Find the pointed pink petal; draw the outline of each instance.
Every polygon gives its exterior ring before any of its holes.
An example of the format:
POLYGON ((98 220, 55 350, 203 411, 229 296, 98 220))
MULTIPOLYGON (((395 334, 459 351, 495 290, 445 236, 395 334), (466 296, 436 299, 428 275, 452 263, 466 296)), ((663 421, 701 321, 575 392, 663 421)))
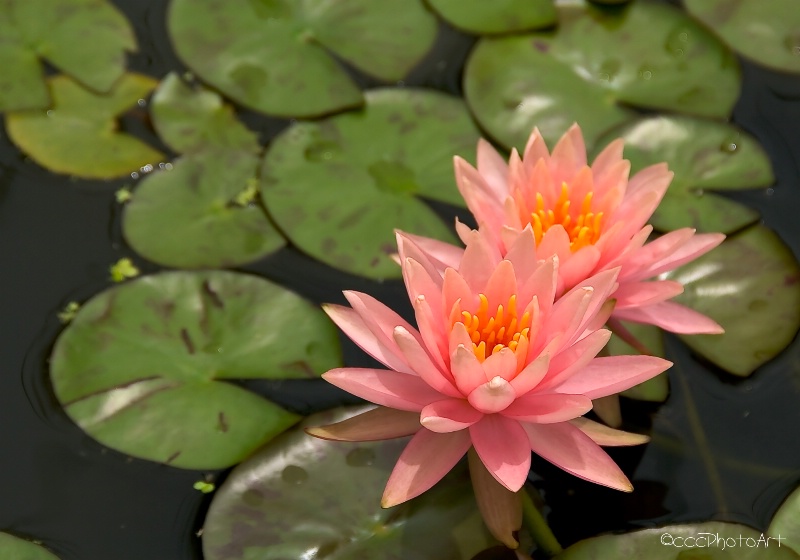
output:
POLYGON ((436 365, 443 371, 447 369, 448 345, 447 335, 443 331, 440 316, 434 317, 434 314, 426 298, 420 296, 412 301, 416 319, 422 339, 423 344, 436 365))
POLYGON ((468 349, 475 349, 469 333, 462 320, 454 323, 450 333, 449 340, 448 352, 451 357, 453 356, 459 346, 463 346, 468 349))
POLYGON ((477 387, 487 382, 483 367, 471 349, 471 344, 469 347, 462 345, 457 347, 451 358, 451 370, 458 388, 464 395, 468 395, 477 387))
POLYGON ((548 374, 546 378, 549 386, 554 386, 564 381, 591 362, 607 343, 611 335, 611 330, 601 329, 592 333, 576 343, 562 350, 551 359, 548 374))
POLYGON ((612 313, 613 318, 634 322, 654 325, 668 331, 680 334, 721 334, 725 331, 720 325, 708 317, 682 305, 673 302, 665 301, 644 307, 616 310, 612 313))
POLYGON ((534 360, 529 363, 515 378, 511 380, 511 384, 518 396, 524 395, 530 391, 538 385, 548 372, 549 364, 551 359, 549 354, 543 353, 534 360))
POLYGON ((442 399, 442 395, 433 389, 419 377, 394 371, 365 368, 341 368, 328 371, 322 377, 328 382, 352 394, 369 401, 386 407, 409 411, 419 411, 429 403, 442 399))
POLYGON ((445 269, 442 292, 443 304, 442 312, 445 316, 449 316, 455 302, 461 300, 461 310, 467 310, 477 306, 478 302, 477 294, 472 291, 461 275, 452 268, 445 269))
POLYGON ((421 429, 419 413, 404 411, 383 407, 378 407, 364 413, 330 425, 306 428, 305 431, 311 435, 323 439, 341 441, 370 441, 390 439, 412 435, 421 429))
POLYGON ((691 228, 682 228, 665 234, 635 251, 630 252, 624 262, 621 278, 629 281, 646 279, 654 276, 647 271, 672 254, 693 236, 695 230, 691 228))
POLYGON ((382 507, 386 508, 394 506, 416 497, 429 489, 446 475, 464 455, 471 446, 470 434, 465 430, 444 434, 439 434, 422 428, 411 440, 400 456, 388 480, 381 503, 382 507))
POLYGON ((569 290, 591 275, 597 264, 601 256, 600 252, 595 246, 589 245, 579 249, 568 258, 561 262, 559 268, 559 276, 565 290, 569 290))
POLYGON ((547 230, 543 236, 541 242, 537 248, 537 253, 541 255, 557 255, 561 266, 563 266, 564 261, 572 257, 570 246, 570 240, 567 233, 561 224, 555 224, 547 230))
POLYGON ((662 197, 668 186, 668 183, 664 183, 662 191, 653 192, 651 191, 644 192, 630 199, 628 198, 624 199, 614 214, 613 219, 616 222, 622 224, 618 234, 624 239, 629 239, 647 223, 660 203, 662 197))
MULTIPOLYGON (((618 393, 649 379, 671 367, 672 362, 653 356, 614 356, 596 358, 585 367, 574 374, 566 380, 555 386, 546 385, 546 388, 565 394, 582 394, 592 399, 618 393)), ((545 382, 541 387, 545 389, 545 382)))
POLYGON ((352 309, 343 306, 332 304, 324 304, 323 309, 335 324, 365 352, 386 366, 394 370, 406 373, 412 373, 410 366, 406 363, 402 356, 395 353, 394 350, 381 343, 379 339, 357 312, 352 309))
POLYGON ((419 290, 415 293, 412 289, 412 284, 408 277, 409 268, 406 263, 409 259, 424 269, 426 275, 432 282, 437 283, 441 286, 441 272, 430 260, 427 255, 413 240, 400 230, 396 230, 395 233, 399 256, 405 284, 409 294, 409 299, 413 300, 419 292, 419 290))
POLYGON ((532 450, 543 458, 564 470, 582 479, 619 490, 629 492, 633 489, 628 479, 616 464, 602 449, 580 430, 568 422, 553 424, 522 424, 528 436, 532 450))
POLYGON ((580 128, 577 124, 573 124, 558 142, 552 152, 550 160, 550 167, 553 173, 554 179, 558 185, 563 181, 569 182, 581 168, 586 165, 586 149, 580 128))
POLYGON ((558 299, 555 303, 550 313, 544 320, 541 336, 537 337, 537 348, 541 348, 557 338, 561 339, 561 344, 552 350, 557 353, 578 330, 585 319, 586 312, 591 301, 594 291, 594 287, 577 287, 558 299))
POLYGON ((402 327, 395 327, 394 338, 406 361, 414 372, 420 376, 427 384, 437 391, 445 395, 453 397, 462 397, 461 393, 454 386, 449 372, 444 372, 434 364, 430 356, 418 340, 402 327))
POLYGON ((423 408, 417 421, 426 428, 437 433, 446 433, 464 429, 479 421, 484 415, 471 406, 467 401, 463 399, 447 399, 432 403, 423 408))
POLYGON ((516 394, 512 386, 504 379, 498 376, 487 382, 479 386, 469 394, 468 398, 469 404, 479 411, 485 414, 493 414, 502 411, 512 403, 516 399, 516 394))
POLYGON ((627 189, 626 198, 629 198, 641 192, 651 189, 653 185, 660 185, 663 180, 668 176, 671 181, 671 174, 666 163, 659 163, 646 167, 635 174, 629 181, 627 189))
POLYGON ((490 380, 499 377, 507 381, 512 379, 518 374, 517 365, 517 358, 515 352, 509 348, 505 347, 485 359, 482 365, 487 379, 490 380))
POLYGON ((507 260, 502 260, 496 265, 489 278, 483 291, 488 300, 489 308, 490 313, 498 309, 499 304, 507 309, 510 296, 517 294, 517 283, 513 264, 507 260))
POLYGON ((458 188, 468 207, 475 217, 478 223, 485 223, 493 229, 498 229, 502 224, 503 210, 502 206, 504 199, 496 197, 492 189, 476 169, 457 155, 454 159, 455 176, 458 188))
MULTIPOLYGON (((547 161, 548 160, 543 159, 536 161, 532 161, 526 160, 526 166, 530 168, 530 178, 522 183, 519 187, 519 192, 524 200, 526 212, 531 212, 536 206, 537 194, 541 194, 544 201, 548 207, 553 205, 558 196, 561 191, 561 184, 556 185, 547 161)), ((522 222, 529 223, 530 219, 530 213, 522 222)))
POLYGON ((627 278, 627 269, 636 272, 638 265, 634 256, 641 248, 647 240, 653 229, 651 225, 647 225, 634 234, 630 239, 618 235, 622 224, 617 223, 599 239, 595 245, 602 254, 601 258, 597 265, 597 270, 612 268, 622 266, 619 279, 627 278))
POLYGON ((574 333, 579 336, 573 336, 568 339, 570 343, 584 336, 587 325, 593 322, 592 320, 595 315, 601 312, 610 296, 611 297, 617 286, 616 280, 618 275, 619 269, 615 268, 609 270, 605 270, 592 276, 581 282, 575 288, 590 288, 593 290, 591 299, 587 307, 583 319, 574 333))
POLYGON ((655 276, 664 272, 670 271, 682 265, 691 261, 716 247, 724 241, 726 235, 719 233, 714 233, 710 234, 696 234, 682 246, 668 257, 664 259, 646 271, 647 277, 655 276))
POLYGON ((539 265, 536 256, 536 246, 534 234, 530 225, 527 225, 523 231, 514 235, 513 242, 505 246, 509 248, 504 258, 512 263, 515 274, 518 281, 524 281, 530 277, 539 265))
POLYGON ((538 128, 534 128, 527 142, 523 153, 524 159, 533 161, 534 163, 540 159, 549 160, 550 154, 545 142, 538 128))
POLYGON ((511 491, 499 484, 486 468, 475 451, 472 449, 468 451, 468 460, 471 480, 477 504, 486 525, 492 535, 501 542, 510 548, 517 548, 519 544, 513 534, 521 528, 522 520, 522 503, 520 494, 511 491))
POLYGON ((663 280, 656 280, 652 281, 634 282, 621 283, 618 289, 614 292, 613 296, 616 301, 616 310, 634 307, 641 307, 667 300, 683 292, 683 285, 678 282, 663 280))
POLYGON ((443 271, 447 267, 451 267, 456 268, 460 262, 464 249, 461 247, 439 240, 405 233, 404 235, 415 243, 428 257, 430 261, 438 270, 443 271))
POLYGON ((485 237, 478 232, 472 232, 458 270, 473 292, 478 293, 483 292, 492 272, 501 260, 498 249, 490 245, 485 237))
POLYGON ((501 155, 496 151, 490 143, 481 138, 478 142, 477 153, 477 171, 484 177, 486 184, 495 198, 501 200, 508 196, 509 192, 508 185, 508 165, 501 155))
POLYGON ((518 285, 518 306, 527 305, 536 294, 538 300, 538 305, 541 313, 546 316, 549 315, 554 301, 557 287, 559 261, 557 256, 551 256, 535 269, 533 273, 523 282, 518 285))
POLYGON ((628 446, 644 444, 650 441, 649 436, 641 434, 632 433, 614 429, 597 422, 581 417, 570 421, 571 424, 579 429, 597 444, 603 446, 628 446))
POLYGON ((595 180, 602 180, 609 169, 611 167, 622 161, 623 155, 624 139, 618 138, 605 147, 592 162, 592 170, 595 176, 595 180))
POLYGON ((592 409, 592 400, 582 395, 570 395, 555 393, 530 393, 519 398, 500 414, 521 421, 542 424, 556 423, 574 419, 584 414, 592 409))
POLYGON ((527 435, 519 422, 497 414, 486 416, 479 422, 469 427, 469 431, 473 445, 482 462, 495 479, 512 492, 518 491, 523 485, 529 473, 531 460, 530 447, 527 435))
POLYGON ((406 286, 411 296, 412 301, 420 296, 424 296, 433 310, 440 310, 443 308, 442 301, 442 295, 443 277, 437 274, 435 277, 430 276, 425 267, 418 262, 408 257, 402 265, 406 286))
POLYGON ((343 294, 354 310, 361 316, 368 328, 379 338, 380 342, 398 356, 402 356, 394 341, 393 334, 395 327, 400 326, 404 328, 420 340, 419 332, 398 314, 368 294, 346 290, 343 294))

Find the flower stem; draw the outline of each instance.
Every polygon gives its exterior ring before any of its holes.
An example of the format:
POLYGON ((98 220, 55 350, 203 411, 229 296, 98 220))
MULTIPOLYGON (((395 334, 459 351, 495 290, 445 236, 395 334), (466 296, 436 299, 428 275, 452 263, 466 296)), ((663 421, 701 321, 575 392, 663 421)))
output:
POLYGON ((563 550, 537 506, 534 503, 531 496, 523 486, 520 492, 522 500, 523 512, 523 525, 527 530, 538 548, 548 557, 552 557, 558 554, 563 550))

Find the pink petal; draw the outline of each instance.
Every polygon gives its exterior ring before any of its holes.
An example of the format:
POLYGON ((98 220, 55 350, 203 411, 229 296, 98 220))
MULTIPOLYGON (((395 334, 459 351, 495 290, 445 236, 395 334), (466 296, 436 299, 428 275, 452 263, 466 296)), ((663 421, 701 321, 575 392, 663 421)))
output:
POLYGON ((400 326, 404 328, 420 340, 419 332, 398 314, 368 294, 345 290, 343 294, 352 307, 361 317, 369 329, 378 337, 380 342, 392 351, 396 356, 401 356, 399 349, 395 344, 393 334, 395 327, 400 326))
POLYGON ((427 255, 434 266, 442 272, 447 267, 456 268, 460 262, 464 249, 461 247, 435 239, 405 233, 404 235, 411 240, 427 255))
POLYGON ((591 166, 596 184, 605 183, 608 173, 623 160, 623 154, 624 140, 619 138, 607 145, 593 161, 591 166))
POLYGON ((378 337, 367 325, 360 315, 352 309, 343 306, 332 304, 324 304, 323 309, 336 325, 365 352, 391 369, 406 373, 412 373, 410 366, 406 363, 403 357, 382 343, 378 337))
POLYGON ((664 272, 670 271, 682 265, 691 261, 716 247, 724 241, 726 235, 719 233, 711 234, 699 234, 695 235, 687 242, 667 258, 658 263, 657 265, 647 270, 648 277, 655 276, 664 272))
POLYGON ((461 275, 452 268, 445 269, 442 292, 443 304, 442 312, 445 316, 449 316, 455 302, 460 300, 461 304, 461 309, 467 310, 477 306, 478 302, 477 294, 472 291, 461 275))
POLYGON ((721 334, 725 331, 720 325, 708 317, 682 305, 673 302, 665 301, 644 307, 616 310, 612 314, 614 318, 628 321, 655 325, 665 330, 679 334, 721 334))
POLYGON ((503 209, 503 199, 495 196, 492 189, 476 169, 457 155, 454 159, 455 177, 458 188, 468 207, 475 217, 478 223, 485 223, 493 229, 498 229, 502 225, 503 209))
POLYGON ((478 232, 473 232, 471 235, 458 270, 473 292, 478 293, 483 292, 490 277, 495 268, 501 260, 500 254, 496 247, 491 246, 485 237, 478 232))
POLYGON ((483 291, 488 300, 489 308, 490 313, 495 312, 500 304, 507 309, 510 296, 517 294, 517 284, 513 264, 507 260, 502 260, 496 266, 492 272, 483 291))
POLYGON ((552 389, 556 392, 567 394, 582 394, 594 399, 618 393, 649 379, 669 368, 673 363, 654 356, 614 356, 596 358, 586 366, 558 385, 552 386, 548 383, 543 383, 542 388, 552 389))
POLYGON ((543 236, 541 242, 537 248, 538 255, 554 255, 558 256, 561 266, 566 259, 572 258, 572 253, 570 247, 570 239, 564 227, 560 224, 555 224, 547 230, 543 236))
POLYGON ((693 237, 695 231, 691 228, 682 228, 665 234, 635 251, 629 253, 624 263, 620 278, 630 281, 650 278, 655 275, 647 271, 672 254, 685 243, 693 237))
POLYGON ((448 347, 448 341, 439 315, 435 316, 426 298, 419 296, 412 302, 423 343, 434 362, 441 369, 445 371, 447 367, 448 347))
POLYGON ((523 153, 524 159, 533 161, 534 163, 541 159, 549 160, 550 155, 545 142, 538 128, 534 128, 527 142, 523 153))
POLYGON ((605 486, 628 492, 633 489, 628 479, 616 464, 604 451, 579 429, 567 422, 552 424, 522 424, 529 439, 531 449, 540 456, 562 469, 580 478, 605 486))
MULTIPOLYGON (((437 274, 434 278, 430 275, 423 265, 408 257, 403 263, 402 267, 407 289, 411 297, 412 301, 420 296, 424 296, 433 310, 439 310, 443 309, 442 298, 443 277, 437 274)), ((442 314, 437 314, 436 318, 440 318, 442 314)))
POLYGON ((573 124, 558 142, 552 152, 550 160, 550 167, 553 173, 553 177, 556 183, 560 185, 564 181, 569 182, 580 169, 586 165, 586 149, 580 128, 577 124, 573 124))
POLYGON ((523 282, 518 287, 518 306, 525 305, 536 295, 540 312, 544 315, 549 315, 551 309, 554 301, 557 287, 559 261, 557 256, 551 256, 535 269, 533 273, 523 282))
POLYGON ((600 251, 595 246, 589 245, 579 249, 568 258, 561 262, 559 268, 559 276, 565 290, 569 290, 591 275, 600 259, 601 255, 600 251))
POLYGON ((663 280, 657 280, 655 281, 633 282, 621 283, 618 289, 614 292, 613 296, 616 301, 616 310, 632 307, 639 307, 646 306, 666 300, 676 296, 683 292, 683 285, 678 282, 663 280))
POLYGON ((517 365, 517 358, 515 352, 509 348, 505 347, 499 351, 490 355, 482 364, 486 378, 490 380, 499 377, 507 381, 512 379, 518 374, 517 365))
POLYGON ((556 301, 549 315, 545 318, 542 330, 542 336, 537 337, 536 349, 538 349, 558 338, 562 343, 553 351, 558 352, 578 330, 585 319, 586 311, 592 299, 594 288, 590 287, 578 287, 567 293, 556 301))
POLYGON ((538 385, 548 372, 550 360, 550 355, 545 352, 529 363, 522 371, 520 371, 517 375, 510 383, 518 396, 524 395, 530 391, 538 385))
POLYGON ((565 348, 551 359, 549 369, 546 378, 548 386, 554 386, 564 381, 591 362, 600 351, 604 348, 611 336, 611 330, 601 329, 592 333, 576 343, 565 348))
POLYGON ((652 189, 653 185, 660 185, 663 180, 668 176, 671 181, 671 174, 666 163, 659 163, 646 167, 635 174, 629 181, 626 196, 626 198, 630 198, 636 194, 647 190, 652 189))
POLYGON ((386 407, 409 411, 419 411, 429 403, 442 399, 442 395, 433 389, 419 377, 393 371, 367 368, 341 368, 330 370, 322 376, 326 381, 352 394, 369 401, 386 407))
POLYGON ((417 421, 431 431, 439 433, 448 433, 467 428, 482 419, 484 414, 476 410, 465 399, 447 399, 432 403, 423 408, 417 421))
POLYGON ((469 427, 469 431, 475 450, 483 463, 494 478, 509 490, 515 492, 521 488, 527 478, 530 468, 531 457, 527 434, 519 422, 497 414, 486 416, 479 422, 469 427))
POLYGON ((626 195, 627 189, 628 176, 630 171, 630 162, 626 160, 621 160, 610 166, 602 176, 594 175, 594 189, 598 210, 605 212, 612 213, 616 210, 626 195))
POLYGON ((646 435, 626 432, 614 429, 597 422, 581 417, 570 421, 571 424, 579 429, 597 444, 603 446, 629 446, 647 443, 651 439, 646 435))
POLYGON ((483 384, 477 387, 469 394, 468 398, 469 404, 479 411, 485 414, 491 414, 502 411, 512 403, 516 398, 516 394, 511 384, 501 377, 497 376, 490 381, 483 384))
POLYGON ((394 338, 406 361, 415 373, 419 375, 427 384, 437 391, 445 395, 453 397, 462 397, 461 393, 454 386, 449 372, 444 372, 434 364, 430 356, 417 339, 402 327, 395 327, 394 338))
POLYGON ((521 421, 543 424, 556 423, 574 419, 588 412, 592 407, 592 400, 582 395, 570 395, 555 393, 530 393, 519 398, 500 414, 521 421))
POLYGON ((464 345, 460 345, 456 349, 451 358, 451 370, 458 388, 466 395, 470 394, 477 387, 487 382, 483 367, 475 355, 473 351, 464 345))
POLYGON ((422 428, 411 440, 400 456, 388 480, 381 503, 382 507, 386 508, 394 506, 416 497, 429 489, 446 475, 464 455, 471 446, 470 434, 465 430, 444 434, 439 434, 422 428))
POLYGON ((481 138, 478 142, 477 153, 477 169, 480 175, 484 177, 486 184, 495 198, 502 201, 509 194, 508 185, 508 165, 501 155, 494 149, 490 143, 481 138))
POLYGON ((517 279, 524 280, 530 277, 539 265, 536 256, 536 246, 535 237, 530 225, 527 225, 522 232, 515 234, 513 242, 505 245, 509 248, 505 256, 506 260, 511 262, 517 279))
POLYGON ((513 534, 521 528, 522 520, 522 506, 521 497, 518 493, 512 492, 500 485, 484 466, 476 452, 472 449, 467 452, 471 480, 477 504, 486 525, 493 536, 508 547, 513 549, 518 547, 518 543, 513 534))
POLYGON ((390 439, 412 435, 421 429, 419 413, 414 412, 402 411, 384 407, 378 407, 364 413, 330 425, 306 428, 306 432, 311 435, 323 439, 341 441, 369 441, 390 439))

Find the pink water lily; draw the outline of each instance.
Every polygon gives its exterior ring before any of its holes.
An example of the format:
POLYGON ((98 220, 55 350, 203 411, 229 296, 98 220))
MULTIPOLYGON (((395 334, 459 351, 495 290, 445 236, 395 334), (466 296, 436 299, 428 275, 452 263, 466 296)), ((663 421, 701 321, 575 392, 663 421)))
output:
MULTIPOLYGON (((664 196, 673 175, 663 163, 647 167, 628 179, 630 163, 623 158, 623 140, 610 143, 588 166, 584 141, 579 126, 573 125, 550 153, 540 133, 534 130, 521 157, 514 149, 508 164, 487 141, 481 140, 477 147, 477 169, 461 158, 455 157, 456 179, 461 193, 481 228, 502 254, 506 254, 526 227, 531 227, 535 238, 534 260, 557 255, 560 261, 557 296, 596 273, 619 267, 618 288, 613 294, 616 304, 613 314, 615 319, 652 324, 672 332, 687 334, 718 334, 724 330, 710 318, 669 300, 684 290, 679 282, 655 279, 661 274, 688 262, 716 247, 725 237, 721 234, 698 234, 691 228, 676 229, 646 244, 653 228, 646 224, 664 196)), ((440 260, 439 268, 458 263, 460 250, 432 240, 416 239, 418 243, 440 260)), ((463 238, 468 228, 459 224, 459 231, 463 238)))
POLYGON ((601 327, 609 316, 608 295, 616 288, 618 269, 611 269, 579 282, 556 301, 560 259, 553 255, 540 264, 530 257, 536 239, 530 227, 519 233, 504 255, 479 232, 470 232, 457 266, 439 269, 411 237, 398 233, 398 247, 405 282, 415 313, 418 330, 368 294, 345 292, 351 307, 328 305, 325 311, 352 340, 389 369, 351 368, 334 369, 322 375, 327 381, 380 407, 338 424, 308 430, 314 436, 338 440, 361 441, 413 435, 389 478, 381 504, 388 508, 421 494, 441 479, 472 448, 493 479, 510 492, 519 491, 528 476, 532 451, 577 477, 625 491, 632 490, 630 482, 609 456, 598 446, 642 443, 642 438, 598 426, 580 417, 592 408, 592 399, 616 393, 665 371, 672 363, 652 356, 595 357, 611 334, 601 327))

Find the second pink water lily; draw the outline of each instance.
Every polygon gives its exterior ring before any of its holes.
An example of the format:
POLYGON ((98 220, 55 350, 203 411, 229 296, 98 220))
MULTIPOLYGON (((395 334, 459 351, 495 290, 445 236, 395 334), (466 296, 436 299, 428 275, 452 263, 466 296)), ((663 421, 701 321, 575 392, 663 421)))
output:
MULTIPOLYGON (((486 140, 478 142, 477 169, 461 158, 455 157, 456 179, 461 193, 484 233, 504 255, 525 228, 531 228, 536 239, 532 259, 545 259, 554 254, 560 258, 558 295, 594 274, 619 267, 619 288, 612 294, 616 302, 613 318, 656 325, 672 332, 687 334, 715 334, 723 332, 717 323, 705 316, 669 300, 683 291, 681 283, 656 278, 659 274, 675 269, 716 247, 725 237, 721 234, 698 234, 691 228, 676 229, 646 244, 653 228, 646 224, 664 196, 673 175, 663 163, 645 168, 629 179, 630 163, 623 158, 623 140, 612 141, 588 166, 585 144, 579 127, 575 124, 558 142, 551 154, 538 130, 534 130, 521 156, 514 149, 507 163, 486 140)), ((460 252, 435 241, 417 239, 429 252, 443 258, 442 266, 457 262, 460 252)), ((459 230, 463 237, 468 229, 462 225, 459 230)))
POLYGON ((519 234, 504 256, 483 236, 473 231, 457 267, 448 267, 442 273, 410 237, 398 234, 398 244, 404 279, 415 313, 418 330, 382 304, 364 293, 346 292, 351 307, 331 305, 325 309, 340 328, 364 350, 390 369, 346 368, 332 370, 322 376, 331 383, 380 407, 339 424, 309 430, 314 436, 351 441, 382 439, 413 435, 390 476, 382 501, 385 508, 406 501, 426 491, 446 474, 471 447, 497 482, 513 493, 521 489, 530 468, 531 450, 563 469, 583 479, 625 491, 632 490, 629 480, 599 445, 642 443, 643 439, 600 427, 580 417, 593 407, 590 400, 620 392, 667 369, 672 363, 652 356, 595 357, 608 340, 610 332, 600 328, 609 316, 608 295, 616 288, 617 268, 578 283, 556 301, 559 261, 556 255, 539 264, 529 256, 535 240, 530 229, 519 234))

